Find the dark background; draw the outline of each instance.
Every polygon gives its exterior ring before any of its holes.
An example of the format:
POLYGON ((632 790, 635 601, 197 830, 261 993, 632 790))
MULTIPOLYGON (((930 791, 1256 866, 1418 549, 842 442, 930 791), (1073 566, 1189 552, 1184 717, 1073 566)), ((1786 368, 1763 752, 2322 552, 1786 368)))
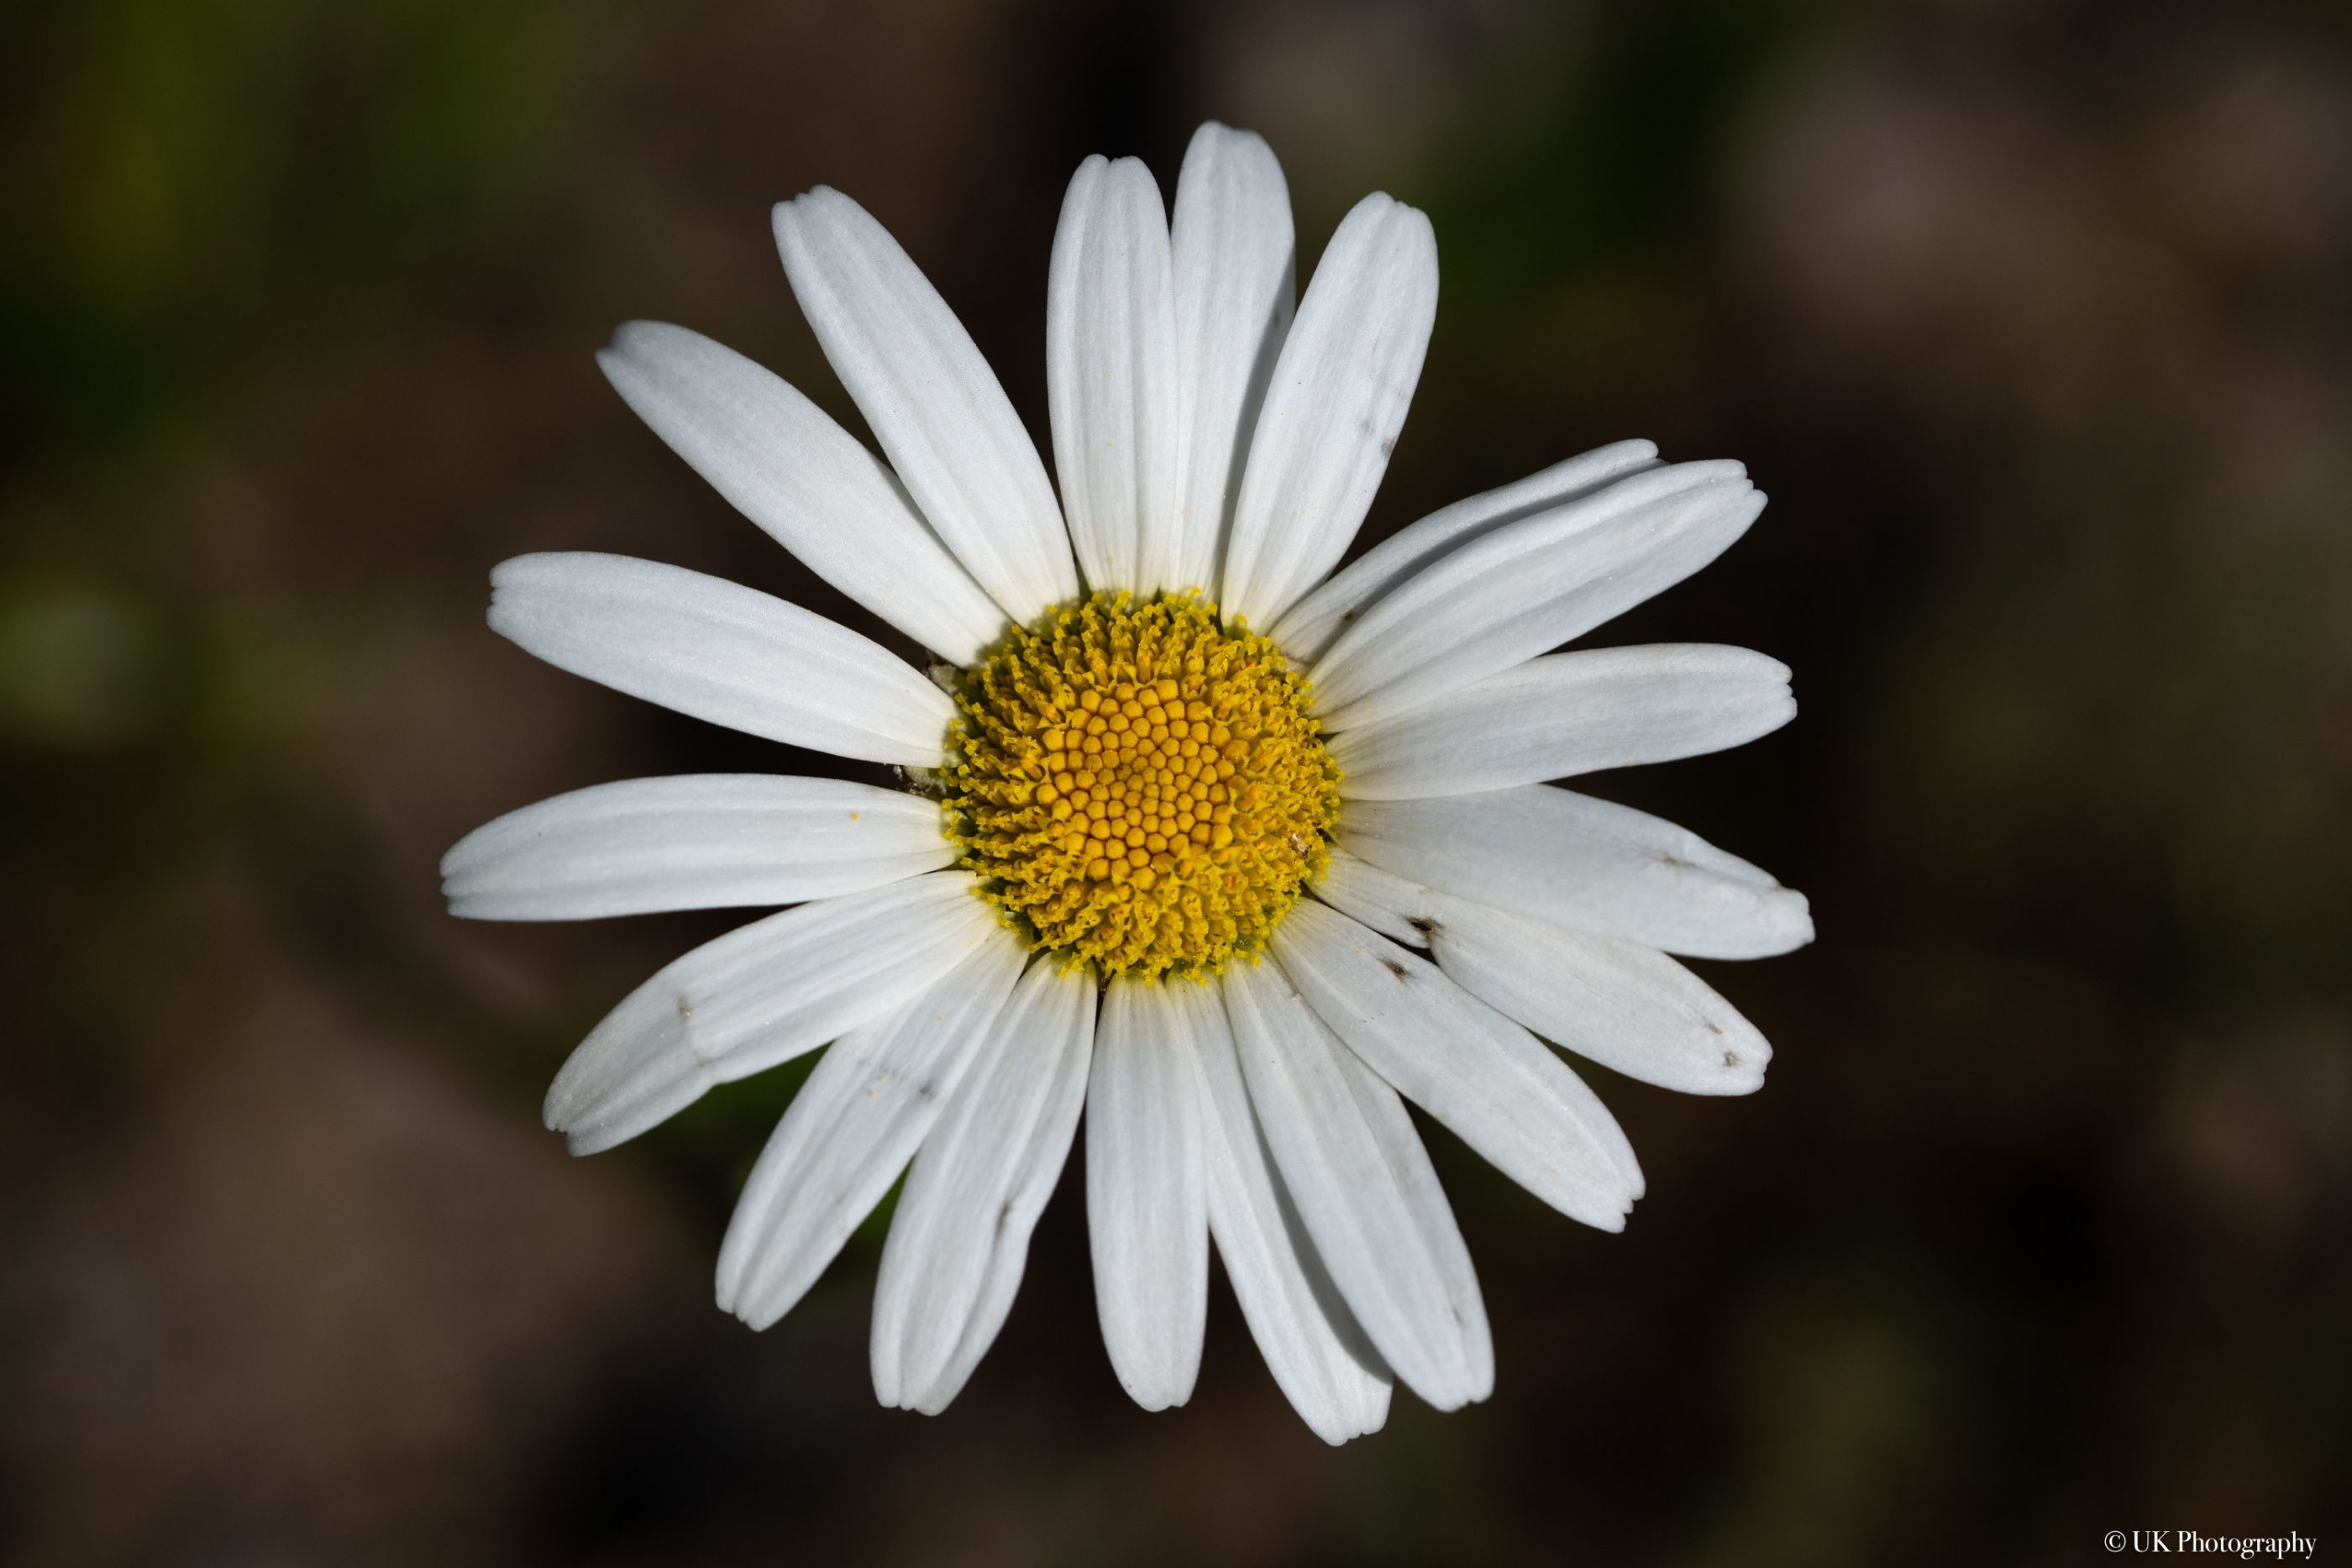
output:
POLYGON ((2317 1535, 2326 1560, 2352 1537, 2352 79, 2341 5, 2113 4, 1229 5, 188 3, 14 6, 0 27, 0 769, 7 1052, 0 1139, 0 1553, 25 1563, 1463 1562, 1701 1564, 2089 1563, 2111 1528, 2317 1535), (434 862, 468 827, 549 793, 635 773, 810 765, 556 674, 483 628, 488 567, 528 549, 625 549, 844 610, 635 423, 590 360, 615 322, 649 315, 712 332, 854 419, 794 308, 768 238, 768 204, 822 181, 868 204, 929 272, 1042 434, 1045 266, 1064 182, 1087 152, 1143 154, 1170 190, 1191 127, 1211 115, 1265 132, 1286 165, 1308 262, 1350 202, 1378 186, 1432 214, 1444 279, 1429 366, 1366 537, 1612 438, 1748 462, 1773 505, 1714 569, 1598 635, 1740 643, 1793 664, 1802 716, 1742 752, 1594 783, 1681 821, 1811 894, 1822 939, 1789 959, 1702 967, 1779 1048, 1768 1090, 1748 1101, 1688 1100, 1592 1072, 1642 1152, 1651 1193, 1620 1239, 1574 1227, 1435 1135, 1495 1321, 1499 1383, 1490 1404, 1439 1417, 1402 1392, 1385 1433, 1329 1451, 1283 1405, 1221 1283, 1192 1405, 1147 1417, 1119 1394, 1096 1334, 1076 1168, 1049 1210, 1003 1340, 944 1417, 878 1411, 865 1368, 873 1228, 782 1326, 756 1337, 709 1304, 717 1239, 791 1073, 735 1085, 622 1152, 573 1163, 538 1122, 546 1078, 606 1006, 729 915, 540 928, 459 925, 440 913, 434 862))

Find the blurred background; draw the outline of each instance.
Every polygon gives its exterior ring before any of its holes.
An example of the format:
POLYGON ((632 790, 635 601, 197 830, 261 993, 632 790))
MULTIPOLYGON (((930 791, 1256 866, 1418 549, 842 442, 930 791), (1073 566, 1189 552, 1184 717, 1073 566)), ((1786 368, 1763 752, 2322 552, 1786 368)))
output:
POLYGON ((1347 3, 859 5, 94 0, 0 20, 0 794, 10 1051, 0 1108, 0 1554, 21 1563, 1364 1563, 1786 1564, 2094 1562, 2110 1528, 2352 1537, 2352 15, 2337 5, 1347 3), (780 1328, 756 1336, 711 1307, 709 1272, 734 1191, 794 1083, 789 1070, 730 1087, 623 1151, 575 1163, 538 1121, 542 1086, 574 1041, 644 975, 739 917, 661 917, 550 928, 461 925, 440 912, 435 861, 469 827, 547 794, 630 774, 825 766, 663 713, 539 665, 483 627, 488 567, 530 549, 625 550, 704 569, 851 615, 637 425, 590 359, 623 319, 679 320, 754 355, 854 423, 793 303, 769 240, 769 204, 823 181, 886 221, 960 312, 1042 436, 1045 266, 1064 182, 1088 152, 1142 154, 1170 189, 1191 128, 1209 116, 1264 131, 1286 165, 1307 266, 1355 198, 1381 187, 1433 214, 1444 280, 1428 368, 1364 543, 1441 504, 1621 436, 1749 464, 1773 505, 1718 565, 1595 638, 1739 643, 1794 665, 1800 721, 1742 752, 1592 781, 1594 790, 1672 816, 1811 894, 1822 939, 1789 959, 1701 967, 1779 1048, 1761 1095, 1691 1101, 1591 1071, 1643 1154, 1651 1192, 1622 1238, 1576 1228, 1434 1134, 1494 1318, 1500 1380, 1490 1404, 1439 1417, 1402 1392, 1384 1434, 1329 1451, 1285 1406, 1220 1282, 1192 1406, 1146 1417, 1120 1395, 1096 1333, 1075 1161, 1000 1345, 943 1417, 880 1412, 865 1368, 874 1228, 780 1328))

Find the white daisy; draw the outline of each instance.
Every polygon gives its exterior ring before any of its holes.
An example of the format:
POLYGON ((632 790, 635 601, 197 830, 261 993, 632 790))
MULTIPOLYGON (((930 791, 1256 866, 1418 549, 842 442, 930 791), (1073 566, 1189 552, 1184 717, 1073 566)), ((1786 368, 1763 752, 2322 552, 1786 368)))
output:
POLYGON ((766 370, 680 327, 625 325, 600 361, 628 404, 729 499, 822 577, 940 658, 929 676, 858 633, 766 594, 677 568, 606 555, 534 554, 496 568, 490 625, 543 660, 638 696, 748 733, 903 769, 909 789, 759 774, 609 783, 528 807, 469 834, 443 863, 453 913, 487 919, 572 919, 698 907, 788 906, 685 955, 619 1003, 557 1074, 546 1117, 583 1155, 640 1134, 710 1089, 830 1044, 754 1166, 719 1253, 719 1303, 761 1329, 787 1313, 903 1171, 872 1318, 872 1373, 883 1403, 936 1413, 956 1396, 1005 1319, 1033 1230, 1087 1110, 1087 1197, 1101 1329, 1119 1381, 1146 1409, 1184 1403, 1198 1371, 1212 1239, 1276 1382, 1315 1431, 1335 1444, 1383 1424, 1392 1379, 1449 1410, 1491 1391, 1493 1350, 1472 1264, 1404 1100, 1569 1217, 1617 1231, 1643 1185, 1628 1141, 1554 1045, 1638 1079, 1699 1094, 1755 1090, 1770 1051, 1756 1030, 1667 953, 1730 959, 1786 952, 1811 937, 1804 898, 1677 826, 1546 781, 1740 745, 1792 716, 1787 669, 1759 653, 1701 644, 1549 653, 1703 567, 1743 533, 1764 505, 1737 463, 1663 464, 1647 442, 1615 444, 1432 514, 1339 572, 1403 423, 1435 311, 1435 242, 1423 213, 1375 193, 1346 216, 1293 315, 1294 238, 1282 172, 1258 137, 1207 124, 1190 144, 1171 221, 1141 162, 1089 158, 1070 185, 1051 257, 1046 375, 1061 503, 1012 406, 953 313, 881 225, 846 196, 822 187, 774 210, 792 288, 887 465, 766 370))

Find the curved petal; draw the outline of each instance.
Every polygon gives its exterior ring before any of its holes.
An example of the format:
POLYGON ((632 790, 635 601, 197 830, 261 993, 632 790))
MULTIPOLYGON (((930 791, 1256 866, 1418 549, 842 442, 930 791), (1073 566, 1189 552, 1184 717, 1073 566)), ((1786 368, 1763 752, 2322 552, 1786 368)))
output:
POLYGON ((1475 996, 1555 1045, 1633 1078, 1682 1092, 1716 1095, 1746 1094, 1761 1087, 1771 1048, 1752 1024, 1689 971, 1654 947, 1567 928, 1427 889, 1335 851, 1326 878, 1313 889, 1320 899, 1386 936, 1428 948, 1441 970, 1475 996))
POLYGON ((1086 1135, 1088 1221, 1098 1312, 1107 1348, 1122 1386, 1147 1411, 1181 1405, 1189 1399, 1197 1375, 1205 1322, 1208 1237, 1202 1115, 1193 1056, 1199 1048, 1162 984, 1125 979, 1114 981, 1104 994, 1088 1090, 1086 1135))
POLYGON ((954 707, 948 696, 919 673, 872 641, 798 606, 716 577, 628 557, 575 552, 527 555, 495 567, 488 625, 536 656, 572 673, 684 714, 767 738, 864 760, 924 767, 939 766, 954 707))
POLYGON ((1788 952, 1812 940, 1807 900, 1762 871, 1663 819, 1557 788, 1538 785, 1437 800, 1351 801, 1341 818, 1339 843, 1369 862, 1423 885, 1571 928, 1615 936, 1675 954, 1711 958, 1751 958, 1788 952))
POLYGON ((687 776, 616 781, 563 794, 506 814, 467 835, 445 855, 440 867, 452 915, 497 921, 585 919, 656 911, 784 904, 865 891, 951 864, 958 850, 945 834, 939 804, 901 791, 843 780, 753 774, 687 776))
POLYGON ((996 925, 968 873, 943 871, 858 894, 801 905, 739 928, 676 959, 628 996, 595 1027, 558 1071, 546 1099, 545 1124, 567 1134, 572 1152, 585 1155, 614 1146, 666 1120, 712 1087, 778 1065, 900 1006, 979 948, 996 925))
POLYGON ((1177 584, 1180 385, 1168 226, 1159 188, 1140 160, 1111 162, 1097 154, 1083 162, 1068 188, 1053 248, 1048 282, 1046 370, 1055 457, 1071 539, 1087 588, 1150 593, 1177 584))
POLYGON ((824 352, 916 505, 975 580, 1016 620, 1027 622, 1048 605, 1075 597, 1079 586, 1064 525, 1037 452, 991 370, 952 311, 882 225, 848 196, 820 186, 774 209, 775 235, 789 282, 824 352))
POLYGON ((1043 960, 1032 963, 913 1163, 893 1217, 879 1268, 871 1338, 872 1370, 880 1402, 936 1415, 959 1393, 1004 1322, 1024 1270, 1029 1239, 1065 1166, 1084 1103, 1095 1023, 1096 987, 1091 977, 1043 960))
POLYGON ((1494 1380, 1491 1339, 1475 1270, 1428 1155, 1395 1092, 1339 1043, 1276 965, 1233 965, 1225 974, 1224 1000, 1251 1103, 1300 1220, 1358 1321, 1396 1375, 1435 1407, 1448 1410, 1488 1396, 1494 1380))
POLYGON ((717 1274, 717 1302, 756 1329, 768 1328, 794 1306, 899 1175, 939 1118, 1012 991, 1026 956, 1022 943, 1008 931, 994 929, 974 955, 887 1019, 863 1026, 840 1039, 818 1063, 768 1142, 745 1185, 722 1242, 717 1274))
POLYGON ((1272 933, 1274 953, 1295 987, 1337 1036, 1378 1073, 1497 1167, 1563 1213, 1604 1230, 1618 1231, 1644 1186, 1630 1145, 1604 1106, 1563 1061, 1526 1030, 1465 991, 1423 957, 1319 904, 1302 900, 1272 933))
POLYGON ((1197 1042, 1204 1113, 1209 1227, 1244 1316, 1277 1385, 1312 1430, 1333 1446, 1380 1428, 1385 1422, 1391 1384, 1383 1364, 1347 1307, 1307 1234, 1270 1158, 1244 1081, 1218 979, 1201 984, 1175 981, 1170 988, 1197 1042))
POLYGON ((1656 465, 1656 446, 1646 440, 1620 442, 1567 459, 1527 478, 1452 504, 1404 528, 1321 583, 1277 619, 1270 636, 1296 661, 1312 663, 1370 605, 1445 554, 1502 526, 1578 499, 1624 476, 1656 465))
POLYGON ((1765 504, 1737 463, 1696 463, 1646 470, 1618 480, 1587 497, 1506 524, 1444 556, 1365 610, 1328 648, 1310 671, 1319 716, 1328 729, 1344 730, 1409 711, 1565 643, 1696 572, 1743 534, 1765 504))
POLYGON ((1343 732, 1329 744, 1347 798, 1381 800, 1476 793, 1608 768, 1664 761, 1740 746, 1789 722, 1797 712, 1785 664, 1746 650, 1706 644, 1665 644, 1561 653, 1535 659, 1458 690, 1444 702, 1343 732))
POLYGON ((1286 185, 1276 157, 1259 136, 1210 122, 1199 128, 1189 145, 1179 179, 1171 229, 1184 440, 1179 512, 1181 537, 1171 588, 1213 595, 1254 430, 1293 315, 1296 245, 1286 185))
POLYGON ((1434 319, 1438 281, 1435 243, 1426 214, 1377 193, 1359 203, 1337 229, 1318 265, 1279 354, 1251 444, 1223 568, 1221 605, 1225 616, 1268 627, 1337 562, 1361 524, 1403 425, 1434 319))
POLYGON ((730 502, 822 578, 898 629, 956 664, 969 664, 1004 631, 1006 614, 971 579, 929 528, 886 466, 793 387, 749 359, 688 329, 641 320, 625 324, 596 359, 628 406, 730 502))

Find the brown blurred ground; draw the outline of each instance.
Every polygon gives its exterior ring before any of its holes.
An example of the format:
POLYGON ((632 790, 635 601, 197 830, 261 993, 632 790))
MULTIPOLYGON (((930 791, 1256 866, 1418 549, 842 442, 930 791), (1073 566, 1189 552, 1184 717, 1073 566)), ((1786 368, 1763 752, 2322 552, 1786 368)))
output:
POLYGON ((0 1117, 0 1555, 31 1563, 1459 1562, 1739 1564, 2092 1562, 2110 1528, 2352 1536, 2352 55, 2340 6, 2060 4, 1014 5, 200 5, 110 3, 1 21, 0 720, 11 1068, 0 1117), (439 914, 434 861, 467 827, 554 790, 635 773, 806 765, 541 668, 482 628, 488 567, 530 548, 631 550, 843 610, 635 424, 589 359, 620 319, 676 319, 753 353, 847 416, 773 262, 766 205, 822 180, 868 204, 930 272, 1041 430, 1044 267, 1063 181, 1087 152, 1141 152, 1166 181, 1204 116, 1263 130, 1286 162, 1307 255, 1375 184, 1432 212, 1445 277, 1430 365, 1369 534, 1611 438, 1747 460, 1775 500, 1748 541, 1601 638, 1733 641, 1794 665, 1803 716, 1755 747, 1596 786, 1679 819, 1811 894, 1823 939, 1796 958, 1707 969, 1779 1048, 1768 1090, 1727 1103, 1602 1082, 1645 1161, 1651 1193, 1622 1239, 1578 1229, 1436 1138, 1495 1320, 1501 1381, 1490 1405, 1439 1418, 1402 1395, 1386 1434, 1328 1452, 1290 1416, 1222 1296, 1194 1404, 1147 1418, 1121 1398, 1095 1335, 1078 1202, 1065 1182, 1005 1337, 961 1401, 935 1421, 876 1410, 864 1371, 872 1234, 778 1330, 755 1337, 709 1306, 709 1266, 733 1192, 790 1083, 744 1082, 625 1151, 574 1164, 537 1124, 543 1081, 604 1008, 723 917, 541 929, 461 926, 439 914))

